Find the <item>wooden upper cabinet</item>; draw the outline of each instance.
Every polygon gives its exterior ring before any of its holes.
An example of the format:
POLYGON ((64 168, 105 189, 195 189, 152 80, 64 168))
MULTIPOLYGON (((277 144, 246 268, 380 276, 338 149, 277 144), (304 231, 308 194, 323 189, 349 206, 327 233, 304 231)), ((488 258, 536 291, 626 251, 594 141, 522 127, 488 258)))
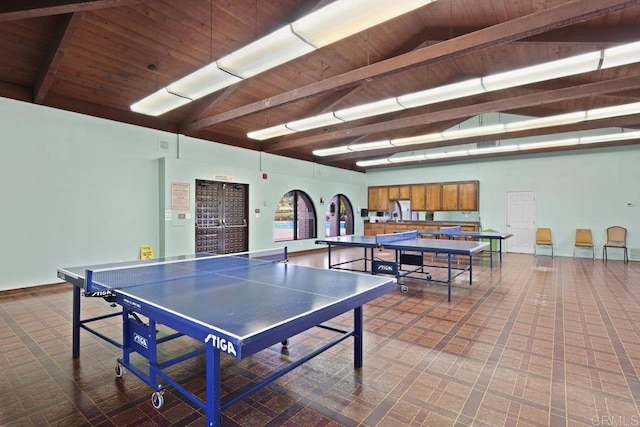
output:
POLYGON ((458 191, 459 195, 458 198, 459 202, 458 205, 458 210, 465 211, 479 211, 479 181, 472 181, 470 182, 462 182, 458 183, 458 191))
POLYGON ((458 200, 459 192, 459 187, 458 183, 442 183, 442 211, 454 211, 459 210, 459 204, 458 200))
POLYGON ((390 211, 390 201, 401 200, 411 200, 411 211, 479 211, 479 181, 459 181, 457 182, 415 184, 396 186, 377 186, 368 188, 368 209, 374 211, 390 211))
POLYGON ((388 195, 390 200, 395 200, 399 199, 399 194, 400 194, 399 190, 399 186, 390 186, 392 187, 388 187, 388 195))
POLYGON ((388 187, 388 192, 389 190, 388 196, 389 200, 409 200, 411 196, 410 191, 410 185, 404 185, 402 186, 394 186, 388 187))
POLYGON ((377 187, 377 200, 376 211, 389 211, 389 187, 377 187))
POLYGON ((418 184, 416 185, 411 185, 411 198, 408 200, 411 200, 411 211, 427 211, 427 187, 423 184, 418 184))
POLYGON ((403 185, 405 186, 400 186, 400 191, 399 189, 400 195, 400 200, 410 200, 411 196, 411 186, 407 185, 403 185))
POLYGON ((425 184, 426 198, 426 211, 442 211, 442 184, 438 183, 433 184, 425 184))
POLYGON ((377 210, 378 200, 377 198, 378 194, 377 187, 368 187, 368 210, 372 211, 376 211, 377 210))

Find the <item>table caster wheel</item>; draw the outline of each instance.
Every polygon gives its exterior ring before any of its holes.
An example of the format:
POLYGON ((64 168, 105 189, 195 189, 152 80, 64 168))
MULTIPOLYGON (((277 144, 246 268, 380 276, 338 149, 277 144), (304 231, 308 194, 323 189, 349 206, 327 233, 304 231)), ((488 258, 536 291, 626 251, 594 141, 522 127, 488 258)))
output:
POLYGON ((408 286, 404 285, 400 285, 400 289, 402 293, 407 293, 408 291, 408 286))
POLYGON ((164 400, 163 393, 164 395, 164 390, 160 391, 153 392, 151 398, 153 407, 156 409, 160 409, 163 405, 164 404, 164 400))
POLYGON ((432 276, 429 274, 425 277, 429 280, 432 280, 432 276))
POLYGON ((125 368, 119 363, 117 363, 114 368, 114 371, 116 378, 120 378, 124 375, 125 371, 125 368))
POLYGON ((281 340, 281 345, 285 347, 287 347, 289 343, 289 340, 287 339, 282 341, 281 340))

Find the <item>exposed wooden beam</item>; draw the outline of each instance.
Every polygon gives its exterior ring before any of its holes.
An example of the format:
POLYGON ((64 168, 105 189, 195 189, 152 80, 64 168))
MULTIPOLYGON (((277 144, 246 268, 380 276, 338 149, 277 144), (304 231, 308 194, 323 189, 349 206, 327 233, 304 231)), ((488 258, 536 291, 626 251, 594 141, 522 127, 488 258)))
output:
POLYGON ((105 8, 124 6, 151 1, 153 0, 3 0, 0 4, 0 22, 10 21, 38 17, 80 12, 105 8))
POLYGON ((496 112, 504 112, 525 107, 551 103, 608 93, 615 93, 640 87, 640 77, 628 77, 620 79, 598 82, 515 97, 427 113, 390 121, 376 123, 328 133, 300 138, 290 139, 265 146, 264 151, 272 152, 324 142, 342 140, 369 133, 377 133, 419 126, 457 118, 469 118, 483 113, 496 112))
POLYGON ((48 59, 41 72, 37 82, 34 88, 34 103, 38 104, 42 104, 52 84, 58 69, 70 42, 82 18, 83 12, 76 12, 76 13, 64 15, 54 44, 48 56, 48 59))
POLYGON ((281 94, 254 103, 185 125, 182 130, 187 133, 241 117, 311 97, 320 94, 354 86, 362 82, 382 77, 418 66, 467 54, 473 51, 528 37, 604 15, 630 7, 640 5, 640 0, 572 0, 561 5, 486 28, 392 58, 281 94))

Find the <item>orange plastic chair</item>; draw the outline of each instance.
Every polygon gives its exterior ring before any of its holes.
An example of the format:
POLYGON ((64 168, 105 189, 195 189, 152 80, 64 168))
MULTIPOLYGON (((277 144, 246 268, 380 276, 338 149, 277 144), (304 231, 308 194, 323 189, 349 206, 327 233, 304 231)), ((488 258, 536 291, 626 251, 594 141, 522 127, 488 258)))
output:
POLYGON ((576 232, 574 247, 573 252, 573 258, 576 259, 576 248, 580 247, 581 248, 590 248, 592 251, 592 256, 595 261, 595 253, 593 240, 592 233, 590 229, 577 229, 576 232))
POLYGON ((537 256, 537 246, 549 246, 551 249, 551 256, 554 257, 553 249, 552 234, 550 228, 537 228, 536 233, 536 242, 534 248, 534 256, 537 256))

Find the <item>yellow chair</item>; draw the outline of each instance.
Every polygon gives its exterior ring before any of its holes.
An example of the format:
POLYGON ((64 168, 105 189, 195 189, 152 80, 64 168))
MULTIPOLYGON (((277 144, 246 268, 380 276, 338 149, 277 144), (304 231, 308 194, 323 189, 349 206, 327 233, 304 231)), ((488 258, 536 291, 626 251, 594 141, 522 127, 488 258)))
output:
POLYGON ((536 240, 534 248, 534 256, 537 256, 537 246, 549 246, 551 249, 551 256, 554 257, 553 250, 553 246, 551 230, 550 228, 537 228, 536 233, 536 240))
POLYGON ((607 248, 619 248, 624 250, 624 262, 628 264, 628 253, 627 249, 626 242, 627 229, 623 227, 619 226, 614 226, 607 228, 607 241, 603 247, 603 261, 607 261, 607 248))
POLYGON ((580 247, 581 248, 590 248, 592 251, 592 256, 595 261, 595 253, 591 229, 576 229, 575 244, 574 242, 573 257, 575 260, 576 256, 576 248, 580 247))

